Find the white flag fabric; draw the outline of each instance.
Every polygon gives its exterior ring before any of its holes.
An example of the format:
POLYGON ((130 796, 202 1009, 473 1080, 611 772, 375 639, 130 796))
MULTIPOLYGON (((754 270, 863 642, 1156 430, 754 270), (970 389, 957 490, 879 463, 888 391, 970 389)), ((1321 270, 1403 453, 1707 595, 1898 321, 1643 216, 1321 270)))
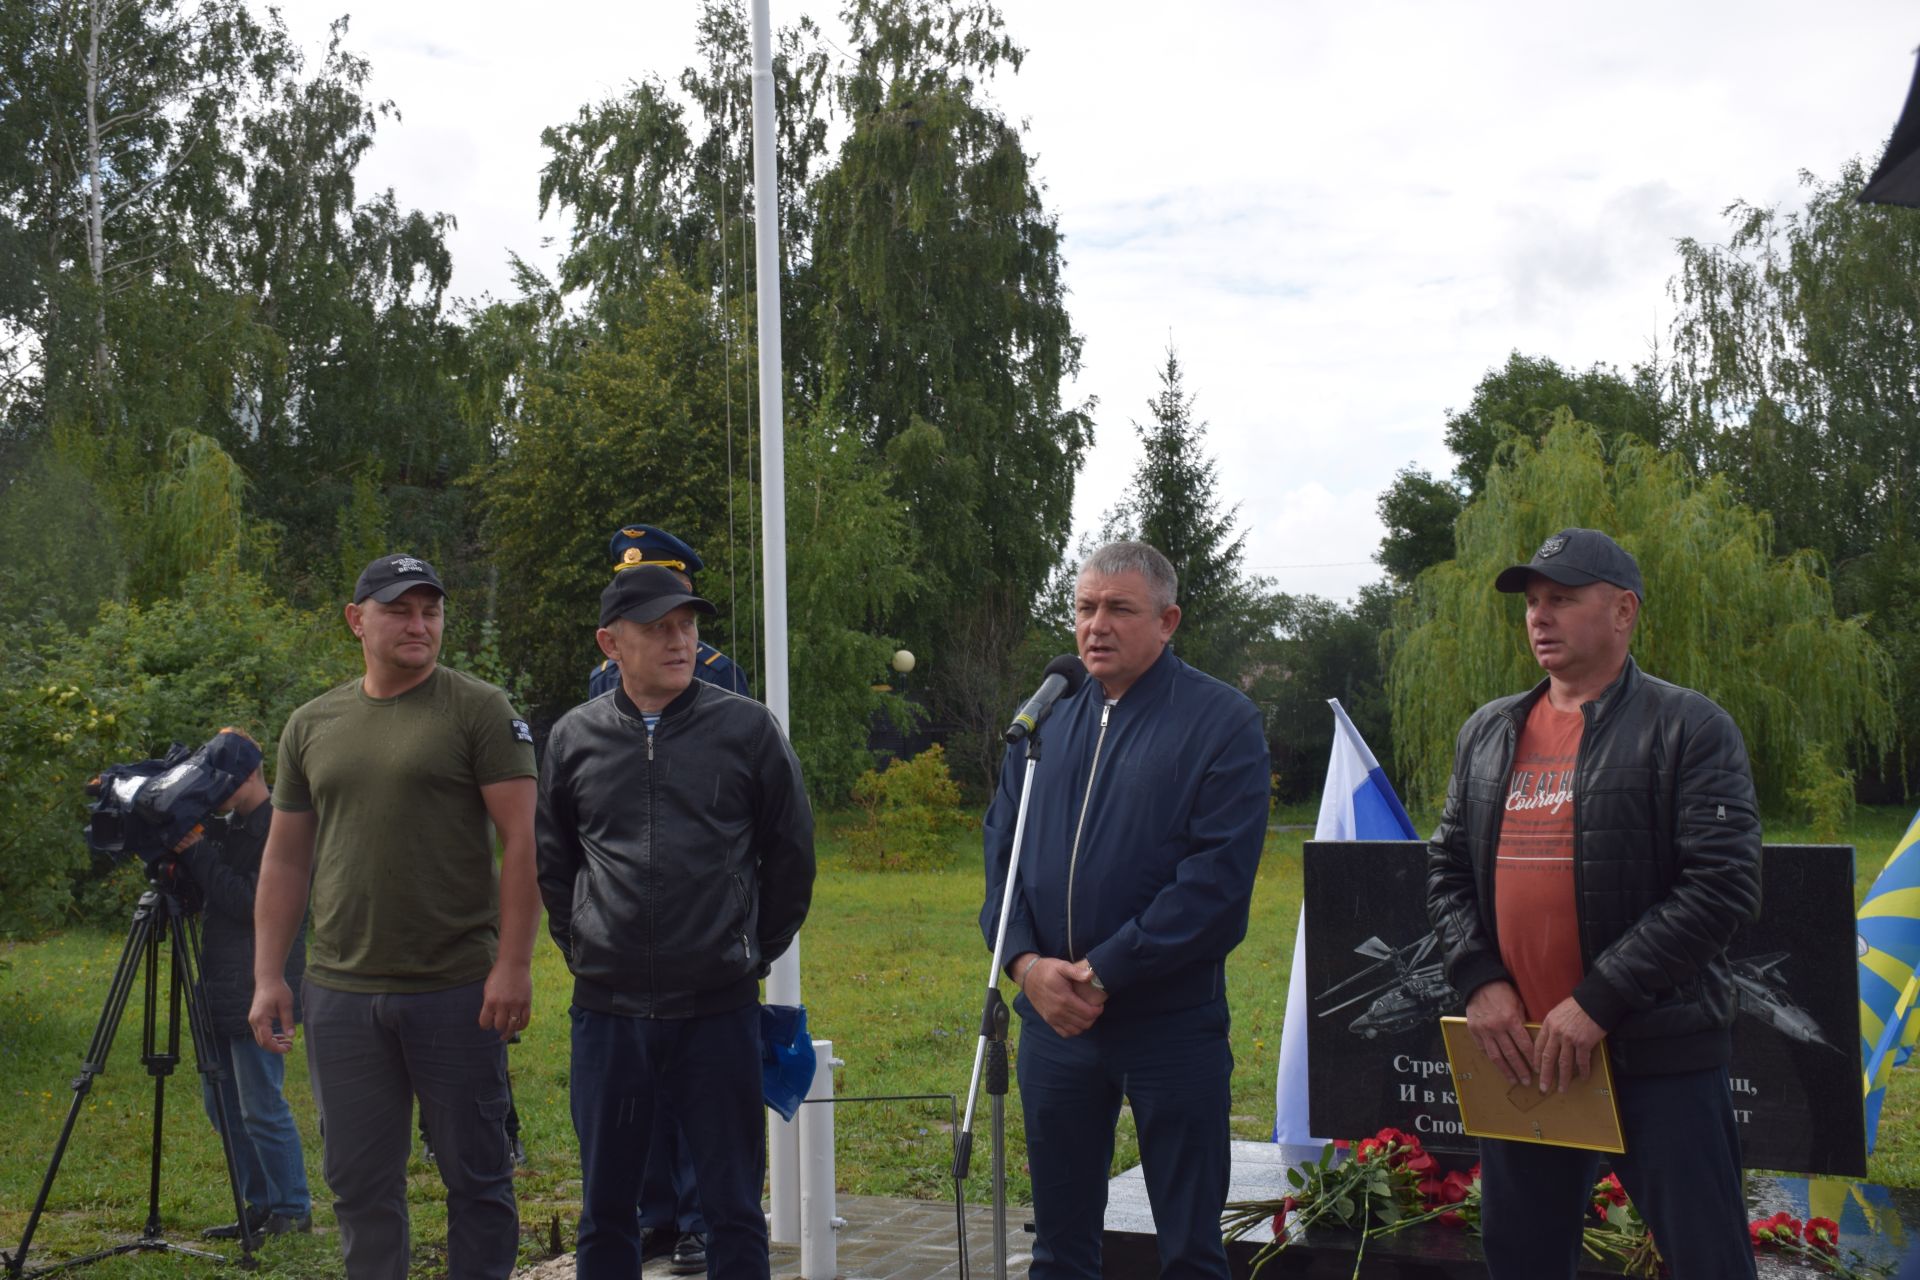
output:
MULTIPOLYGON (((1328 700, 1336 718, 1332 749, 1315 835, 1316 840, 1393 840, 1417 838, 1412 823, 1379 764, 1336 698, 1328 700)), ((1310 1015, 1306 984, 1305 940, 1307 924, 1303 902, 1296 934, 1285 1013, 1283 1017, 1276 1091, 1275 1141, 1282 1144, 1323 1145, 1326 1139, 1312 1135, 1309 1124, 1307 1019, 1310 1015)))

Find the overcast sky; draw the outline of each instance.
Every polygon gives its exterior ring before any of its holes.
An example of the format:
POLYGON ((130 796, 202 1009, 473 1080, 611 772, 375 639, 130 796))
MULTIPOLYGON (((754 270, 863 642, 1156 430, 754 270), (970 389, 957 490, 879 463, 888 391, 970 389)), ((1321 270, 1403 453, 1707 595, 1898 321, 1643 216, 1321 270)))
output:
MULTIPOLYGON (((1028 128, 1028 147, 1064 235, 1071 315, 1086 344, 1072 400, 1096 397, 1097 442, 1076 489, 1076 528, 1090 529, 1124 489, 1138 453, 1134 435, 1171 336, 1219 465, 1221 498, 1239 505, 1251 566, 1290 590, 1342 598, 1376 576, 1377 494, 1410 462, 1444 473, 1443 416, 1515 348, 1581 369, 1598 361, 1625 369, 1665 341, 1676 238, 1722 239, 1730 201, 1798 204, 1800 169, 1830 178, 1848 156, 1875 164, 1913 73, 1920 9, 1896 1, 1620 0, 1604 6, 1528 3, 1158 3, 1001 0, 1010 33, 1029 50, 1022 72, 990 83, 989 96, 1028 128)), ((693 56, 693 0, 387 1, 354 14, 349 43, 373 62, 373 92, 400 107, 361 168, 362 196, 391 185, 404 205, 454 214, 454 293, 508 295, 507 252, 548 265, 563 227, 536 217, 540 130, 650 74, 671 83, 693 56)), ((316 50, 345 0, 280 0, 290 30, 316 50)), ((835 6, 772 0, 776 26, 807 11, 836 39, 835 6)))

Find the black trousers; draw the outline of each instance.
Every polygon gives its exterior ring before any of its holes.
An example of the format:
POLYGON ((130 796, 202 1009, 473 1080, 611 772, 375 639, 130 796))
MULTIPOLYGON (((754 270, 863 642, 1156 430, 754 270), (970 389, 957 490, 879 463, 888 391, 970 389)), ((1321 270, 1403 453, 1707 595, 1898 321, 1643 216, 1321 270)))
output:
MULTIPOLYGON (((1756 1273, 1740 1179, 1739 1142, 1725 1068, 1671 1075, 1615 1077, 1626 1152, 1609 1158, 1634 1206, 1648 1225, 1674 1280, 1754 1280, 1756 1273)), ((1599 1154, 1563 1147, 1481 1139, 1483 1246, 1492 1280, 1569 1280, 1575 1273, 1599 1161, 1599 1154)))
POLYGON ((664 1116, 675 1116, 692 1161, 708 1231, 708 1275, 715 1280, 765 1280, 769 1273, 768 1236, 760 1201, 765 1165, 765 1127, 761 1080, 760 1008, 755 1003, 735 1011, 677 1020, 625 1017, 572 1007, 571 1106, 583 1164, 582 1211, 576 1264, 580 1280, 633 1280, 640 1272, 640 1228, 636 1204, 658 1124, 664 1116))

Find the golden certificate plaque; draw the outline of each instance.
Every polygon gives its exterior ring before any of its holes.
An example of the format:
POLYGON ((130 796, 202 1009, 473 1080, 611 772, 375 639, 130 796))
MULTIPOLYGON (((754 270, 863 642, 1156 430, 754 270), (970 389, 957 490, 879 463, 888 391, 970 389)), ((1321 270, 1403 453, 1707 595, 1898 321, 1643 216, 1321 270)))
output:
MULTIPOLYGON (((1587 1079, 1573 1079, 1564 1094, 1556 1087, 1543 1094, 1537 1084, 1510 1085, 1498 1066, 1484 1054, 1462 1017, 1445 1017, 1440 1020, 1464 1130, 1467 1135, 1621 1153, 1625 1150, 1605 1040, 1595 1047, 1587 1079)), ((1528 1024, 1529 1033, 1537 1036, 1539 1024, 1528 1024)))

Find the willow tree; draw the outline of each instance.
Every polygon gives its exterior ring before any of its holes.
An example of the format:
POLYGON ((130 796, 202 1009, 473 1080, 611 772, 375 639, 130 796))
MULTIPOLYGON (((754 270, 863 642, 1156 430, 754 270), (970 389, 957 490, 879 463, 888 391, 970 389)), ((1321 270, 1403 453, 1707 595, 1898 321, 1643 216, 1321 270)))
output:
POLYGON ((1565 526, 1594 527, 1611 533, 1638 560, 1648 591, 1631 651, 1644 671, 1705 693, 1730 713, 1746 738, 1763 804, 1771 808, 1830 781, 1847 747, 1885 748, 1892 730, 1890 665, 1859 619, 1837 617, 1822 560, 1809 552, 1773 556, 1769 519, 1739 504, 1721 477, 1694 480, 1682 461, 1633 438, 1616 437, 1608 447, 1597 430, 1563 410, 1539 445, 1517 438, 1500 455, 1479 498, 1464 511, 1456 527, 1455 556, 1420 575, 1386 636, 1395 752, 1405 786, 1421 801, 1434 802, 1444 793, 1456 734, 1467 716, 1484 701, 1533 686, 1542 676, 1525 640, 1521 597, 1496 592, 1493 581, 1502 567, 1524 561, 1544 539, 1565 526))

